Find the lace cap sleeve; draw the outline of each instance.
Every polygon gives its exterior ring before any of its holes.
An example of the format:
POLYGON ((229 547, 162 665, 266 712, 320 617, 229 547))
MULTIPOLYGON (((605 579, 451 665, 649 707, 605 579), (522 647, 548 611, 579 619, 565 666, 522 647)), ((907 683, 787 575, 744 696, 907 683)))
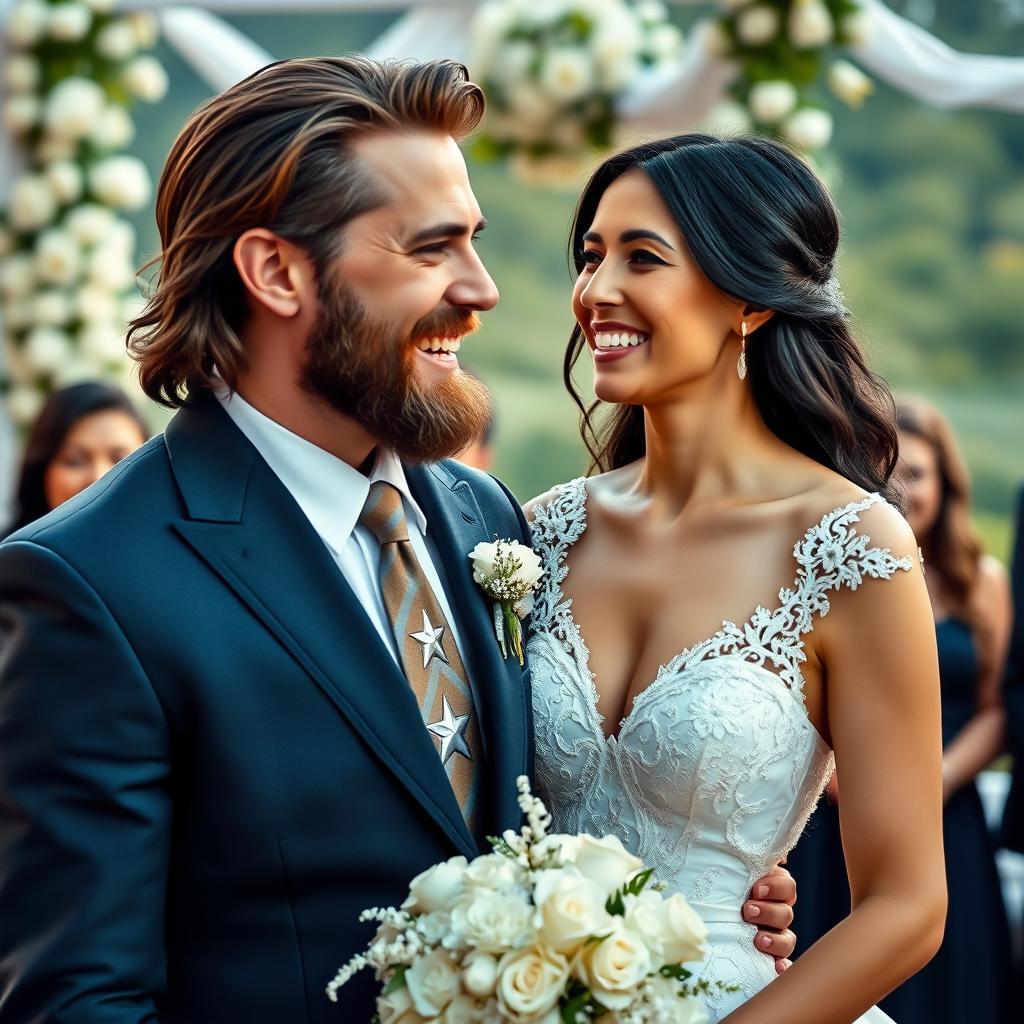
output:
POLYGON ((533 619, 535 624, 546 622, 555 614, 559 604, 560 587, 567 573, 564 563, 567 550, 582 534, 586 526, 586 478, 578 478, 556 487, 554 495, 549 501, 535 505, 532 510, 531 533, 533 545, 546 572, 535 596, 533 619))

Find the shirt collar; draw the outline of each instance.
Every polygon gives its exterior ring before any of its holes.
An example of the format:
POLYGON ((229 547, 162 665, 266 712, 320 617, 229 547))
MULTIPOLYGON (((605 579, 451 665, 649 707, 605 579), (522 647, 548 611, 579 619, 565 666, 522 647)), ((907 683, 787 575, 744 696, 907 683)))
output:
POLYGON ((427 519, 411 493, 401 461, 393 451, 378 447, 372 470, 368 477, 347 463, 282 426, 245 401, 239 394, 218 387, 214 392, 225 412, 253 445, 285 486, 322 539, 336 554, 341 552, 357 524, 372 483, 385 480, 402 494, 407 517, 411 514, 421 533, 426 535, 427 519))

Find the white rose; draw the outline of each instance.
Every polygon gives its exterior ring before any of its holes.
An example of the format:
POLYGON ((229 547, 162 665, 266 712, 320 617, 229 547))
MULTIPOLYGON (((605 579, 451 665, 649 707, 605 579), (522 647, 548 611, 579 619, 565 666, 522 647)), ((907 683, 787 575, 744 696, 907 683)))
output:
POLYGON ((644 0, 636 6, 636 13, 640 20, 646 24, 653 24, 661 22, 668 18, 668 10, 664 3, 659 0, 644 0))
POLYGON ((438 1020, 442 1024, 479 1024, 482 1020, 482 1008, 471 996, 464 994, 459 994, 449 1004, 438 1020))
POLYGON ((420 1024, 424 1019, 414 1009, 409 991, 406 987, 402 987, 384 996, 379 996, 375 1005, 382 1024, 420 1024))
POLYGON ((21 385, 11 390, 6 399, 8 411, 15 422, 22 426, 26 426, 32 423, 41 409, 44 401, 44 394, 39 388, 29 385, 21 385))
POLYGON ((659 893, 651 890, 645 890, 636 896, 625 896, 625 913, 622 919, 623 926, 641 936, 653 959, 657 966, 672 962, 664 956, 664 947, 665 941, 663 915, 663 899, 659 893))
POLYGON ((484 890, 478 890, 464 896, 457 901, 452 912, 453 942, 491 953, 501 953, 510 948, 514 948, 532 940, 534 933, 532 908, 519 896, 484 890))
MULTIPOLYGON (((417 925, 426 942, 432 946, 441 944, 443 939, 449 934, 451 922, 450 914, 444 911, 433 911, 427 914, 418 915, 417 925)), ((122 339, 121 345, 123 351, 125 331, 123 327, 120 333, 122 339)), ((125 326, 128 321, 124 321, 125 326)))
POLYGON ((499 1008, 512 1021, 532 1021, 556 1008, 560 997, 564 992, 569 976, 569 963, 565 957, 542 947, 533 947, 506 953, 500 961, 497 991, 499 1008))
POLYGON ((0 292, 9 300, 25 296, 32 290, 36 280, 32 258, 24 254, 15 254, 4 260, 0 265, 0 292))
POLYGON ((4 74, 4 79, 7 86, 14 93, 30 92, 37 88, 41 80, 41 68, 39 62, 33 57, 28 54, 14 54, 8 59, 4 74))
POLYGON ((42 112, 42 102, 37 96, 30 94, 17 94, 10 97, 5 101, 3 109, 3 119, 8 128, 16 134, 21 135, 27 134, 39 123, 42 112))
POLYGON ((56 284, 68 285, 77 278, 81 267, 81 250, 74 238, 65 229, 53 228, 40 234, 36 240, 35 251, 35 270, 40 280, 56 284))
POLYGON ((58 83, 49 94, 46 105, 45 122, 48 131, 63 139, 76 140, 88 135, 105 104, 104 90, 93 80, 79 76, 71 76, 58 83))
POLYGON ((58 207, 57 200, 51 187, 42 174, 30 174, 22 177, 15 184, 10 197, 9 216, 11 225, 18 231, 34 231, 52 222, 58 207))
POLYGON ((625 1008, 633 999, 633 991, 652 970, 650 954, 641 936, 620 926, 601 942, 583 947, 574 962, 573 969, 581 981, 590 988, 595 998, 608 1009, 617 1010, 625 1008))
POLYGON ((71 210, 65 218, 65 227, 80 244, 91 246, 100 242, 108 233, 116 218, 108 208, 92 203, 84 203, 71 210))
POLYGON ((101 150, 121 150, 128 146, 135 137, 135 125, 127 111, 117 104, 108 104, 99 115, 89 136, 90 140, 101 150))
POLYGON ((643 49, 644 40, 642 31, 634 19, 628 16, 624 18, 605 19, 593 34, 589 45, 594 60, 603 78, 614 73, 616 66, 624 62, 628 64, 636 60, 643 49))
POLYGON ((71 353, 71 341, 64 331, 51 327, 36 327, 28 333, 24 347, 25 360, 33 369, 42 374, 49 374, 55 372, 68 360, 71 353))
POLYGON ((599 838, 584 834, 577 837, 575 842, 570 841, 563 848, 563 854, 583 876, 597 883, 607 895, 612 894, 644 867, 643 861, 626 850, 617 836, 611 835, 599 838))
POLYGON ((129 222, 115 218, 103 240, 104 247, 109 247, 111 251, 116 251, 127 257, 133 256, 135 248, 136 238, 135 230, 129 222))
POLYGON ((829 112, 815 108, 804 108, 791 115, 782 125, 782 133, 792 143, 804 149, 811 150, 823 148, 830 142, 833 129, 833 118, 829 112))
POLYGON ((415 1010, 425 1017, 434 1017, 441 1013, 460 991, 460 979, 459 972, 450 954, 442 949, 435 949, 427 955, 417 957, 405 975, 405 983, 415 1010))
POLYGON ((562 103, 572 103, 586 95, 592 89, 594 82, 592 67, 585 54, 579 49, 567 46, 552 49, 543 63, 540 73, 539 80, 542 87, 550 96, 562 103))
POLYGON ((479 584, 493 572, 495 560, 498 558, 499 544, 502 554, 519 560, 520 566, 515 575, 515 581, 521 584, 524 591, 532 591, 544 573, 539 556, 530 548, 517 542, 505 540, 491 543, 480 542, 469 555, 473 565, 474 580, 479 584))
POLYGON ((474 889, 486 889, 498 891, 507 891, 513 888, 522 880, 523 872, 521 867, 509 857, 499 854, 490 854, 477 857, 469 865, 464 876, 463 882, 467 892, 474 889))
POLYGON ((513 89, 529 77, 529 70, 538 52, 531 43, 521 40, 515 40, 503 45, 494 58, 493 63, 489 70, 489 76, 505 89, 513 89))
POLYGON ((167 73, 160 62, 154 57, 146 55, 137 57, 129 62, 122 74, 122 80, 131 93, 147 102, 157 102, 164 98, 168 90, 169 80, 167 73))
POLYGON ((134 55, 137 51, 139 45, 135 30, 131 22, 126 19, 118 19, 107 24, 101 28, 97 34, 95 42, 96 48, 100 55, 112 61, 124 60, 134 55))
POLYGON ((73 310, 71 301, 66 293, 57 289, 46 289, 35 294, 32 299, 32 317, 35 324, 41 326, 64 326, 72 317, 73 310))
POLYGON ((700 1000, 692 996, 681 998, 679 994, 679 983, 673 979, 657 975, 648 980, 648 1002, 652 1018, 664 1024, 707 1024, 708 1016, 700 1000))
POLYGON ((108 157, 95 164, 89 174, 89 186, 95 197, 107 205, 117 208, 132 210, 140 209, 149 202, 152 188, 148 170, 140 160, 131 156, 122 155, 108 157))
POLYGON ((145 49, 152 48, 156 43, 159 36, 159 25, 155 16, 148 12, 136 12, 127 16, 135 32, 139 47, 145 49))
POLYGON ((757 83, 751 88, 748 101, 751 112, 757 121, 770 124, 778 123, 793 110, 798 100, 797 89, 787 80, 774 80, 757 83))
POLYGON ((75 203, 80 198, 83 187, 83 175, 80 166, 72 161, 64 160, 58 160, 49 162, 44 171, 46 178, 58 200, 63 204, 75 203))
POLYGON ((777 36, 780 25, 779 13, 776 9, 765 4, 758 4, 742 11, 736 20, 736 28, 737 34, 741 41, 750 46, 761 46, 771 41, 777 36))
POLYGON ((857 11, 847 15, 840 21, 840 28, 843 35, 848 42, 855 45, 863 44, 869 41, 874 31, 874 23, 872 15, 866 8, 862 7, 857 11))
POLYGON ((589 939, 595 935, 610 930, 614 923, 605 908, 608 893, 596 881, 581 876, 573 869, 556 869, 538 873, 534 897, 537 908, 535 922, 540 931, 540 940, 556 952, 572 955, 589 939))
POLYGON ((9 15, 7 26, 7 36, 15 46, 30 47, 39 41, 45 33, 49 17, 49 5, 41 0, 19 0, 9 15))
POLYGON ((100 364, 106 364, 118 362, 126 357, 125 332, 113 322, 97 322, 88 324, 79 331, 78 336, 79 347, 84 355, 100 364))
POLYGON ((706 953, 707 926, 691 905, 679 894, 674 894, 661 902, 661 927, 662 949, 666 964, 687 963, 703 960, 706 953))
POLYGON ((824 46, 832 40, 834 32, 834 25, 829 11, 820 0, 795 0, 788 19, 788 32, 790 40, 797 49, 804 49, 824 46))
POLYGON ((495 957, 487 953, 476 950, 469 953, 463 961, 462 983, 467 992, 474 996, 484 998, 494 994, 498 973, 498 962, 495 957))
POLYGON ((76 295, 76 306, 78 317, 86 323, 104 322, 117 322, 121 317, 122 309, 115 293, 93 284, 86 284, 79 288, 76 295))
POLYGON ((545 92, 531 82, 524 81, 511 92, 508 98, 512 116, 522 121, 526 130, 531 127, 537 129, 547 125, 556 112, 557 106, 545 92))
POLYGON ((431 867, 417 875, 410 884, 410 893, 402 905, 402 909, 418 914, 450 909, 452 903, 461 892, 463 879, 468 863, 464 856, 457 856, 431 867))
POLYGON ((85 274, 89 282, 98 287, 114 292, 119 292, 135 285, 135 272, 126 254, 114 247, 101 245, 89 253, 86 259, 85 274))
POLYGON ((72 2, 64 2, 51 6, 47 28, 48 34, 54 39, 65 42, 72 42, 80 40, 86 36, 92 23, 92 14, 89 9, 81 4, 72 2))
POLYGON ((705 125, 713 132, 722 135, 730 135, 747 132, 751 129, 752 124, 749 112, 740 104, 731 100, 726 100, 716 105, 709 114, 705 121, 705 125))
POLYGON ((839 60, 831 64, 828 73, 828 83, 833 93, 851 107, 855 109, 859 109, 868 95, 874 90, 873 80, 849 61, 839 60))
POLYGON ((108 13, 112 11, 117 4, 118 0, 84 0, 85 4, 95 13, 108 13))
MULTIPOLYGON (((4 325, 11 330, 19 331, 34 325, 31 299, 24 297, 16 299, 9 299, 5 301, 3 315, 4 325)), ((8 358, 12 353, 8 351, 8 358)))

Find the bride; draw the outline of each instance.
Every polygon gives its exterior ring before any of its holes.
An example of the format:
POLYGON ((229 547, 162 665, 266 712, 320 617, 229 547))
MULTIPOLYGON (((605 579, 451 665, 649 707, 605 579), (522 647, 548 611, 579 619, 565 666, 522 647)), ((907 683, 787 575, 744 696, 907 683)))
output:
POLYGON ((800 159, 773 141, 686 135, 635 147, 604 162, 584 189, 572 229, 575 328, 566 357, 566 383, 584 414, 584 435, 600 473, 562 485, 528 504, 535 544, 548 570, 537 598, 528 648, 534 689, 538 781, 560 832, 612 833, 694 904, 709 926, 709 952, 701 976, 739 988, 707 995, 709 1018, 734 1024, 836 1024, 889 1019, 871 1005, 924 964, 938 948, 944 921, 938 683, 932 615, 912 533, 891 502, 897 438, 889 392, 864 364, 834 277, 840 220, 826 188, 800 159), (794 845, 836 762, 843 777, 842 831, 853 901, 852 913, 777 979, 770 960, 755 952, 742 911, 750 886, 794 845), (592 360, 596 396, 613 409, 597 428, 572 385, 572 369, 584 351, 592 360))

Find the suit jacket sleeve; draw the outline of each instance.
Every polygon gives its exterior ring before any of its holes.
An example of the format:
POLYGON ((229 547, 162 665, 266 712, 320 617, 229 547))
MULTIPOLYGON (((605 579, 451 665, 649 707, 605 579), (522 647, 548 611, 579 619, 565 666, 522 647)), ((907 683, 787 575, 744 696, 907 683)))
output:
POLYGON ((168 730, 162 708, 125 636, 95 590, 69 563, 46 547, 26 540, 0 546, 0 1024, 59 1021, 63 1024, 150 1024, 158 1020, 155 999, 165 986, 164 921, 170 822, 168 730))

